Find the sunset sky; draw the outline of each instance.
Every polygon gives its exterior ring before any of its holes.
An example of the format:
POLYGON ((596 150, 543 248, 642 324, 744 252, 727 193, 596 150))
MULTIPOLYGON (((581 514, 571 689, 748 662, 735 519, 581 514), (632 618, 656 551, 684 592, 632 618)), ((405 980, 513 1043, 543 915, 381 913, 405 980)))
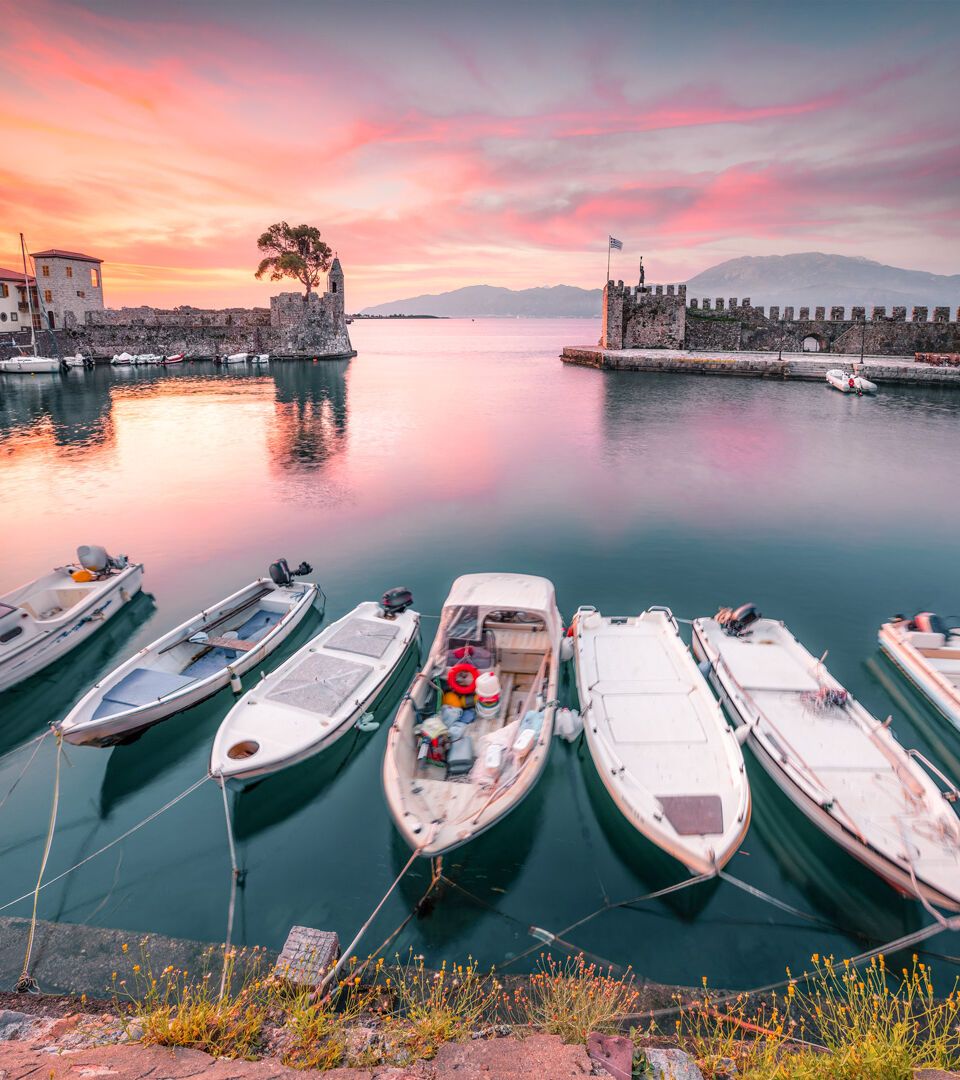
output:
POLYGON ((943 273, 960 273, 960 74, 960 3, 618 3, 236 2, 67 3, 62 0, 0 0, 2 94, 0 98, 0 266, 18 266, 18 230, 35 251, 56 245, 102 257, 107 304, 264 304, 278 286, 254 280, 257 235, 274 220, 317 224, 345 263, 348 308, 480 282, 518 287, 562 283, 601 286, 609 232, 625 241, 617 276, 635 279, 637 258, 644 253, 649 280, 681 280, 731 256, 821 250, 943 273))

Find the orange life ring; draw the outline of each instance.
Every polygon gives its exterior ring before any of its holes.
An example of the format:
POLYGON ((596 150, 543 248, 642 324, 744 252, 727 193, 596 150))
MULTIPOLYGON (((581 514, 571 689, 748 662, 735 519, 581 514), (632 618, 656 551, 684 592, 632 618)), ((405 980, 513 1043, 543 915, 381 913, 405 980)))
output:
POLYGON ((467 662, 461 662, 451 668, 447 676, 447 680, 450 690, 463 695, 468 695, 474 692, 479 671, 477 667, 467 662), (462 675, 469 675, 469 682, 459 681, 462 675))

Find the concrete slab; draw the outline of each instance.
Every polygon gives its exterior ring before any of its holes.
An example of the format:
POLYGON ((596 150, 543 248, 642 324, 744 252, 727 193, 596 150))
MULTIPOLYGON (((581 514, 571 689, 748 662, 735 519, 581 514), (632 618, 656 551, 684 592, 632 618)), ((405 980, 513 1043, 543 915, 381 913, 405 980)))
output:
MULTIPOLYGON (((860 364, 860 354, 821 353, 783 353, 782 358, 771 352, 698 352, 663 349, 611 350, 593 346, 566 346, 559 357, 565 363, 598 368, 602 370, 731 376, 824 382, 826 371, 832 368, 849 368, 855 363, 860 364)), ((862 367, 864 374, 878 384, 915 384, 960 386, 960 367, 936 366, 917 362, 912 356, 865 356, 862 367)))

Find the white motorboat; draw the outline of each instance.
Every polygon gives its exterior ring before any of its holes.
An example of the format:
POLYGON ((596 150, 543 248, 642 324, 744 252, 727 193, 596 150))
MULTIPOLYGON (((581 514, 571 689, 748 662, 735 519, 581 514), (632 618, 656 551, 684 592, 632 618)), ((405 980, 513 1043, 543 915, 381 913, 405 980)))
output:
POLYGON ((248 360, 249 354, 245 352, 234 354, 221 357, 221 362, 225 364, 235 364, 244 363, 248 360))
POLYGON ((832 369, 827 371, 825 377, 828 384, 843 393, 851 393, 859 395, 868 394, 875 394, 877 390, 877 385, 856 372, 839 369, 832 369))
POLYGON ((384 793, 394 822, 406 842, 422 856, 435 856, 461 846, 499 822, 529 794, 544 770, 553 734, 562 628, 552 583, 540 577, 502 573, 464 575, 455 581, 443 609, 436 638, 424 666, 400 708, 388 736, 383 766, 384 793))
POLYGON ((251 362, 257 364, 265 364, 269 363, 269 353, 262 353, 260 354, 251 354, 251 362))
POLYGON ((751 805, 749 784, 739 742, 682 638, 671 610, 655 606, 633 617, 605 617, 592 607, 580 607, 575 618, 576 676, 587 743, 598 773, 612 799, 631 825, 696 875, 716 873, 737 850, 749 826, 751 805))
POLYGON ((255 666, 281 644, 307 614, 318 593, 318 585, 293 579, 312 571, 306 563, 293 572, 282 559, 270 567, 270 578, 261 578, 192 617, 135 654, 95 684, 57 727, 69 743, 108 746, 136 736, 147 728, 210 697, 255 666))
POLYGON ((716 617, 693 620, 694 654, 710 663, 708 677, 763 768, 811 822, 898 891, 929 905, 960 911, 960 820, 947 802, 958 794, 946 777, 914 750, 905 750, 894 737, 888 723, 880 723, 831 676, 821 661, 810 654, 781 622, 762 618, 751 604, 732 612, 725 610, 716 617), (945 796, 931 777, 931 771, 949 789, 945 796))
POLYGON ((74 355, 63 358, 65 366, 69 368, 93 368, 93 363, 92 359, 84 357, 81 353, 78 352, 74 355))
POLYGON ((911 618, 897 616, 883 624, 879 632, 879 642, 882 649, 903 673, 956 728, 960 729, 960 628, 948 626, 944 619, 932 612, 922 612, 911 618))
POLYGON ((43 357, 34 355, 24 355, 0 360, 0 373, 58 373, 63 371, 66 366, 62 360, 58 358, 43 357))
POLYGON ((79 645, 134 598, 142 586, 143 564, 129 562, 125 556, 110 557, 102 547, 86 546, 78 547, 78 563, 58 568, 26 585, 0 597, 0 691, 7 689, 35 674, 79 645))
POLYGON ((363 602, 341 619, 329 625, 276 670, 267 675, 235 704, 220 726, 213 744, 209 768, 210 776, 223 780, 248 781, 285 768, 325 750, 358 724, 377 699, 382 696, 418 636, 419 614, 409 608, 413 598, 408 590, 394 590, 384 596, 383 603, 363 602))
POLYGON ((134 363, 140 365, 159 365, 165 363, 165 357, 160 354, 139 354, 134 357, 134 363))
POLYGON ((124 351, 119 354, 115 354, 110 361, 111 365, 116 366, 130 366, 134 364, 136 359, 134 355, 124 351))

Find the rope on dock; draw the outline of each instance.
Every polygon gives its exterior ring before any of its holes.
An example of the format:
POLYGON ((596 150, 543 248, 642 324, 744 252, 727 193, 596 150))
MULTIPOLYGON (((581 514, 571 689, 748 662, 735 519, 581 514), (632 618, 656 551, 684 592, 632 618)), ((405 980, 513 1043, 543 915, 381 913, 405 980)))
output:
POLYGON ((19 993, 38 992, 39 988, 29 972, 35 935, 39 893, 49 856, 55 831, 59 803, 61 763, 63 755, 61 736, 58 732, 54 787, 47 833, 36 885, 33 891, 33 905, 22 971, 14 989, 19 993))
POLYGON ((56 883, 127 838, 154 820, 169 809, 191 794, 210 778, 205 773, 201 778, 142 820, 94 852, 87 856, 71 867, 45 882, 38 888, 0 906, 0 913, 33 896, 35 891, 39 891, 56 883))
MULTIPOLYGON (((1 809, 17 787, 32 764, 43 742, 53 729, 52 727, 32 741, 35 745, 34 749, 27 762, 9 789, 0 801, 0 809, 1 809)), ((25 746, 30 746, 28 742, 25 746)), ((16 749, 22 749, 22 746, 16 749)))

